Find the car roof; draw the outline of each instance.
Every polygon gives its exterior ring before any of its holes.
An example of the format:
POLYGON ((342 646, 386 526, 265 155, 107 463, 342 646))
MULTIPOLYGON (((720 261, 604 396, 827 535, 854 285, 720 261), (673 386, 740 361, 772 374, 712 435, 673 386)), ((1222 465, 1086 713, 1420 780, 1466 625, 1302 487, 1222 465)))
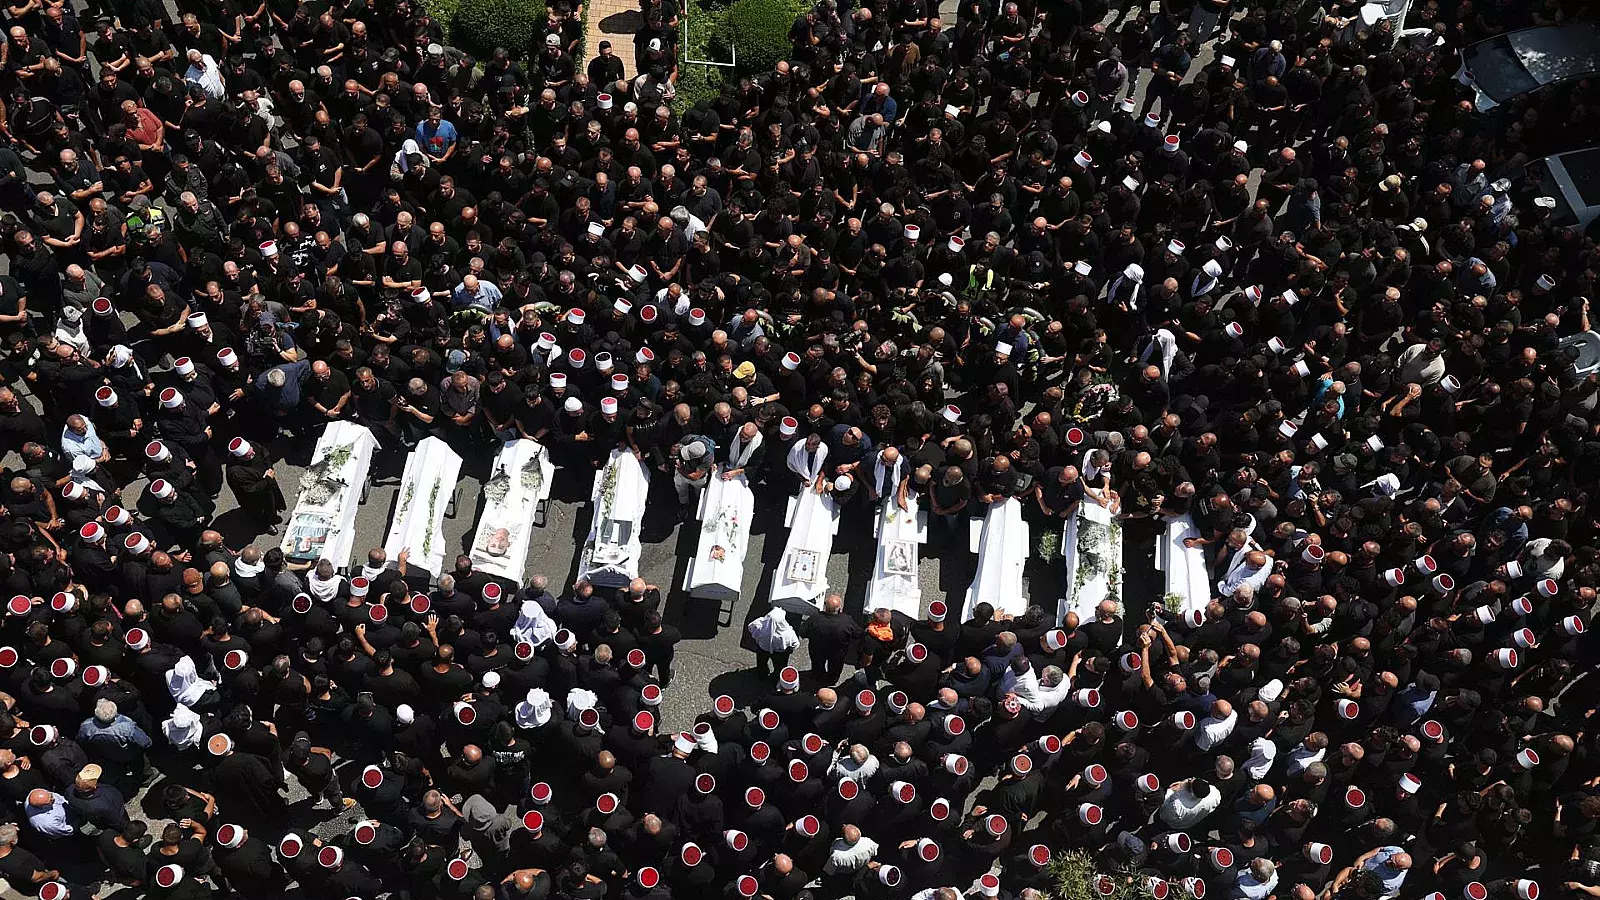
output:
POLYGON ((1536 27, 1513 32, 1507 35, 1512 48, 1525 68, 1543 85, 1600 71, 1600 22, 1581 22, 1563 26, 1536 27))
POLYGON ((1511 32, 1473 44, 1463 51, 1464 62, 1477 86, 1496 101, 1503 101, 1546 85, 1600 72, 1600 22, 1580 22, 1567 25, 1534 27, 1511 32))
POLYGON ((1560 165, 1583 207, 1600 206, 1600 146, 1558 154, 1554 158, 1560 165))

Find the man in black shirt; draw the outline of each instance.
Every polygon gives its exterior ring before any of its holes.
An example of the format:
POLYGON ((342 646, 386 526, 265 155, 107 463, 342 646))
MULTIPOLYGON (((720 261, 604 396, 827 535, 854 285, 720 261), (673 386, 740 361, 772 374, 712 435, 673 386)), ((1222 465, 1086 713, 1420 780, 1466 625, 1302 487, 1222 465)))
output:
POLYGON ((355 369, 355 382, 352 388, 354 414, 357 422, 371 430, 385 449, 391 449, 399 443, 399 425, 396 418, 400 403, 398 392, 392 384, 377 377, 370 367, 364 366, 355 369))
MULTIPOLYGON (((9 388, 0 388, 0 447, 7 451, 20 451, 23 445, 30 442, 45 444, 49 443, 49 437, 44 422, 30 406, 21 402, 15 393, 9 388)), ((0 291, 9 289, 4 283, 11 279, 2 279, 0 283, 0 291)))
POLYGON ((449 799, 437 790, 428 790, 417 807, 408 815, 408 822, 415 836, 428 845, 450 848, 456 848, 461 821, 460 812, 449 799))
POLYGON ((494 369, 485 374, 479 396, 479 402, 487 424, 496 436, 502 440, 512 439, 518 436, 515 421, 517 412, 524 407, 522 391, 507 379, 502 369, 494 369))
POLYGON ((313 362, 301 387, 302 395, 308 408, 306 413, 314 420, 329 421, 345 417, 346 409, 351 397, 351 389, 348 377, 321 360, 313 362))
POLYGON ((663 624, 660 612, 656 610, 646 614, 643 625, 635 632, 640 648, 644 650, 647 663, 645 672, 653 671, 663 688, 669 686, 672 679, 676 644, 682 640, 681 632, 675 627, 663 624))
POLYGON ((1066 520, 1076 513, 1084 494, 1083 486, 1075 466, 1056 466, 1048 470, 1044 478, 1038 485, 1037 501, 1041 512, 1050 517, 1066 520))

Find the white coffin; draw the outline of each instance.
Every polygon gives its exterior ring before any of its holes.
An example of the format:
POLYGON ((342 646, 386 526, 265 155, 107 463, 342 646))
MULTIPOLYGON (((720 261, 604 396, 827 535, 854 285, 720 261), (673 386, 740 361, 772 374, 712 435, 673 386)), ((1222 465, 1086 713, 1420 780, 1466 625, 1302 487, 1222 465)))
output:
POLYGON ((915 619, 920 617, 921 607, 920 583, 917 574, 920 558, 920 546, 927 541, 927 520, 914 495, 907 498, 907 509, 901 509, 892 496, 884 498, 877 511, 875 522, 877 545, 872 578, 868 586, 866 609, 887 608, 901 612, 915 619))
POLYGON ((719 473, 713 473, 701 495, 698 516, 701 526, 697 549, 685 571, 683 589, 692 597, 722 600, 736 599, 741 591, 744 563, 748 548, 754 503, 754 497, 743 474, 725 481, 719 473))
POLYGON ((454 495, 462 462, 461 457, 440 438, 429 437, 422 440, 408 457, 403 471, 397 504, 384 544, 389 566, 395 566, 401 549, 409 549, 408 564, 434 574, 441 573, 448 550, 441 523, 454 495))
POLYGON ((591 495, 591 525, 579 562, 578 577, 601 587, 623 587, 637 576, 641 549, 640 529, 649 489, 650 475, 644 466, 629 451, 613 450, 606 464, 596 472, 591 495))
POLYGON ((1122 530, 1120 524, 1107 509, 1086 499, 1079 507, 1079 514, 1068 519, 1064 526, 1061 544, 1063 555, 1065 592, 1058 606, 1058 621, 1069 612, 1076 612, 1082 622, 1093 621, 1096 606, 1107 597, 1112 597, 1121 603, 1122 576, 1122 530))
POLYGON ((285 555, 297 561, 327 559, 341 569, 350 563, 355 537, 355 520, 377 441, 367 428, 348 421, 334 421, 326 426, 313 452, 311 463, 301 481, 298 497, 287 523, 280 546, 285 555), (332 463, 336 458, 343 458, 337 466, 332 463))
POLYGON ((1020 503, 1014 498, 992 504, 981 523, 973 522, 969 536, 971 549, 978 554, 977 571, 967 594, 962 619, 970 618, 973 607, 980 602, 988 602, 996 611, 1019 615, 1026 611, 1028 600, 1023 589, 1023 569, 1030 552, 1029 527, 1023 519, 1020 503))
POLYGON ((506 442, 492 464, 490 476, 483 486, 485 505, 474 536, 469 554, 475 569, 514 582, 522 581, 537 506, 550 496, 554 469, 547 451, 536 441, 519 439, 506 442))
POLYGON ((803 606, 819 609, 828 589, 827 565, 838 524, 839 511, 830 494, 819 494, 806 486, 789 502, 787 522, 790 529, 786 546, 772 579, 770 601, 772 605, 803 612, 803 606))
POLYGON ((1155 558, 1156 567, 1164 576, 1163 603, 1167 596, 1175 595, 1182 598, 1181 609, 1175 612, 1181 614, 1196 609, 1203 610, 1209 601, 1212 593, 1204 548, 1184 547, 1184 539, 1202 537, 1189 514, 1169 520, 1165 531, 1157 543, 1155 558))

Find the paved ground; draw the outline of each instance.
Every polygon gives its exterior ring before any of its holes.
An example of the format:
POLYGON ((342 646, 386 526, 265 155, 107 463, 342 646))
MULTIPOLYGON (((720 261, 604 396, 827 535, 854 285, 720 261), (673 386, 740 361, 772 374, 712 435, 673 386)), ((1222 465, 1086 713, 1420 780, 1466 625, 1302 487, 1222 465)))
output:
POLYGON ((591 57, 598 54, 598 45, 601 40, 608 40, 612 43, 615 53, 623 62, 624 77, 631 80, 636 73, 634 62, 634 34, 643 22, 638 3, 627 0, 589 0, 586 4, 585 41, 587 56, 591 57))

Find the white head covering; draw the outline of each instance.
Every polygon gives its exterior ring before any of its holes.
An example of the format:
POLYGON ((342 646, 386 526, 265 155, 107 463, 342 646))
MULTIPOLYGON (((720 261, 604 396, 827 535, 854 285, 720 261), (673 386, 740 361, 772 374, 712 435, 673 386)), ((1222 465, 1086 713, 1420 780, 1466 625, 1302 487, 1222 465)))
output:
POLYGON ((187 706, 180 702, 176 706, 172 716, 162 723, 162 730, 167 739, 177 748, 199 748, 204 730, 203 723, 200 717, 187 706))
POLYGON ((207 691, 214 688, 214 684, 199 677, 193 659, 184 655, 165 676, 168 689, 174 700, 183 705, 192 706, 200 702, 207 691))
POLYGON ((1161 371, 1161 379, 1165 384, 1168 380, 1177 351, 1175 335, 1170 330, 1163 328, 1157 330, 1152 340, 1145 348, 1140 358, 1140 365, 1148 365, 1153 354, 1159 348, 1161 358, 1158 363, 1161 371))
MULTIPOLYGON (((567 717, 574 721, 578 720, 582 711, 598 708, 598 696, 593 692, 583 688, 571 688, 567 694, 567 717)), ((604 733, 604 729, 597 724, 594 729, 597 733, 604 733)))
POLYGON ((401 149, 394 155, 393 160, 401 173, 409 172, 410 164, 408 156, 414 154, 423 157, 422 166, 427 167, 427 158, 423 154, 419 144, 414 138, 405 140, 401 149))
POLYGON ((316 601, 324 603, 332 601, 337 595, 340 584, 344 578, 336 572, 327 579, 322 579, 318 574, 314 566, 307 574, 308 592, 316 601))
POLYGON ((542 688, 533 688, 528 691, 525 699, 516 706, 514 714, 517 725, 524 728, 535 728, 543 726, 550 721, 553 709, 552 701, 548 693, 542 688))
POLYGON ((797 440, 790 449, 787 461, 790 470, 808 481, 814 481, 822 469, 828 454, 828 446, 826 442, 820 443, 816 450, 816 457, 813 461, 807 459, 806 441, 797 440))
POLYGON ((521 605, 518 618, 511 631, 512 636, 518 641, 526 641, 536 648, 554 637, 559 628, 536 601, 528 600, 521 605))
POLYGON ((765 652, 779 652, 791 650, 799 645, 799 638, 794 628, 787 621, 787 612, 781 608, 774 608, 766 614, 752 621, 747 628, 754 642, 765 652))

